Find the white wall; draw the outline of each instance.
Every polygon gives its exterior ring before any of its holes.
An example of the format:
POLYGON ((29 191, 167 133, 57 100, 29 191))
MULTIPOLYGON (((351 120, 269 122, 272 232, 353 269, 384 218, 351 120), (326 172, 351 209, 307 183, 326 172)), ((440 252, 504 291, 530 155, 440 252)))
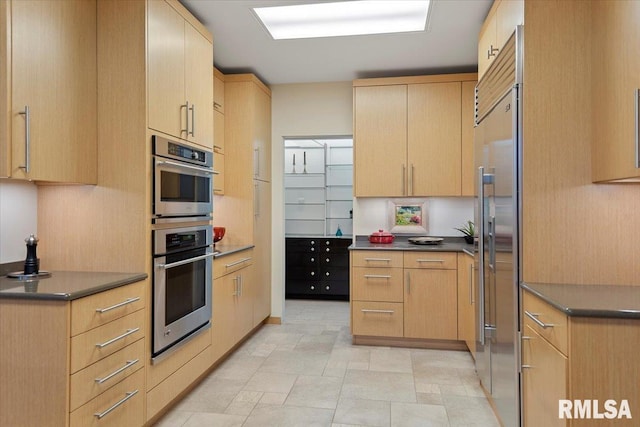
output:
MULTIPOLYGON (((462 236, 462 234, 453 228, 464 226, 469 219, 473 221, 474 209, 474 199, 469 197, 452 198, 435 198, 419 199, 428 201, 428 236, 462 236)), ((397 199, 375 198, 357 198, 354 203, 354 235, 368 235, 379 229, 389 230, 389 209, 388 201, 397 199)))
POLYGON ((37 234, 37 186, 30 182, 5 179, 0 179, 0 263, 14 262, 24 260, 26 256, 26 249, 24 240, 32 233, 37 234))
POLYGON ((272 85, 272 216, 273 220, 272 233, 273 239, 272 250, 272 303, 271 316, 282 317, 284 313, 284 263, 285 259, 284 236, 284 174, 284 150, 283 137, 343 136, 352 134, 352 81, 345 82, 272 85))

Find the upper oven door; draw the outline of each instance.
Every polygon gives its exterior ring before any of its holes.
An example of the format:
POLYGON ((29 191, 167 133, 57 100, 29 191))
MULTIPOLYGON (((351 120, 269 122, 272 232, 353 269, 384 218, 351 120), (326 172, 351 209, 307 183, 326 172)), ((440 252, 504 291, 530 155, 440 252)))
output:
POLYGON ((213 207, 213 181, 214 171, 210 169, 189 164, 154 156, 154 216, 180 216, 211 215, 213 207))

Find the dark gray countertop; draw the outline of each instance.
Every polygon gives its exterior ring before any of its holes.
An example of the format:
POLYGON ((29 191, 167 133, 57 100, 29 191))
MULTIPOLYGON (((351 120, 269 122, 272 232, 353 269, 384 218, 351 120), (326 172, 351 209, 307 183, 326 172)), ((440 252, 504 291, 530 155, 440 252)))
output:
POLYGON ((610 285, 590 285, 522 283, 521 287, 542 299, 559 310, 570 316, 583 317, 618 318, 640 318, 640 286, 610 285))
POLYGON ((357 236, 355 243, 348 248, 351 250, 390 250, 413 251, 449 252, 462 252, 465 248, 473 254, 474 245, 466 243, 463 238, 453 237, 444 237, 442 243, 435 245, 418 245, 410 243, 407 239, 411 236, 395 236, 394 242, 390 244, 373 244, 368 241, 368 236, 357 236))
POLYGON ((216 254, 215 254, 214 258, 219 258, 235 253, 249 249, 253 248, 256 246, 252 244, 250 245, 215 245, 216 254))
POLYGON ((69 301, 139 281, 147 278, 147 273, 128 273, 94 272, 53 271, 49 277, 32 280, 21 280, 5 277, 0 277, 0 299, 25 299, 58 300, 69 301))

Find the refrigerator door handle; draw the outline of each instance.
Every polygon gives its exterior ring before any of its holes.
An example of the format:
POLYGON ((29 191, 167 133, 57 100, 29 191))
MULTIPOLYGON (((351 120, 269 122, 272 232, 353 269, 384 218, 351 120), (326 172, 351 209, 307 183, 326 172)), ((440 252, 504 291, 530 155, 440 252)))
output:
POLYGON ((478 304, 479 315, 478 324, 480 328, 478 335, 480 339, 480 343, 483 347, 485 344, 485 332, 484 334, 485 319, 484 271, 484 174, 484 167, 480 166, 478 169, 478 221, 478 252, 479 258, 478 269, 479 279, 477 284, 479 293, 478 304))

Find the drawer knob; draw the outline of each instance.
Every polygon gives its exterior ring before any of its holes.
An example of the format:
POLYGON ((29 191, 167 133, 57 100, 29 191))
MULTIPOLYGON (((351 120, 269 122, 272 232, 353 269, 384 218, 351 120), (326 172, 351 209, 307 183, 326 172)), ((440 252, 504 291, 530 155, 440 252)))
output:
POLYGON ((330 252, 330 248, 326 248, 326 252, 330 252))
POLYGON ((326 241, 326 245, 329 245, 331 243, 328 241, 326 241))
POLYGON ((330 286, 328 284, 325 288, 327 291, 330 290, 330 286))
POLYGON ((330 276, 330 272, 326 272, 326 276, 330 276))
POLYGON ((326 258, 326 262, 329 263, 330 262, 330 258, 326 258))
POLYGON ((312 271, 310 274, 312 275, 310 276, 315 276, 315 272, 312 271))
POLYGON ((312 247, 311 250, 313 253, 315 250, 315 248, 312 247))
POLYGON ((316 244, 315 243, 315 241, 313 240, 309 243, 312 245, 316 244))
POLYGON ((312 257, 310 260, 311 262, 315 262, 315 258, 312 257))
POLYGON ((313 285, 311 285, 310 288, 311 290, 315 290, 315 286, 313 285))

